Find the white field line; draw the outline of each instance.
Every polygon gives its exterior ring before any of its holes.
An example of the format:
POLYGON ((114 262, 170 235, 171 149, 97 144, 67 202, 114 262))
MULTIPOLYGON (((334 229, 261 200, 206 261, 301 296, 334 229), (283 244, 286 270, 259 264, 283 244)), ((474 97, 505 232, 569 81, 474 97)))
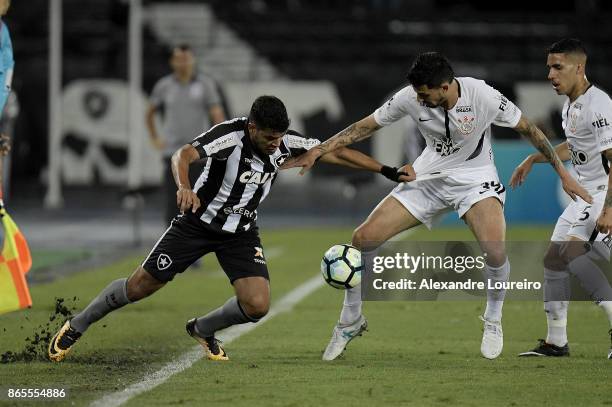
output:
MULTIPOLYGON (((172 376, 189 368, 197 361, 203 357, 203 351, 201 345, 196 345, 194 348, 180 356, 177 360, 170 362, 156 372, 146 375, 139 381, 122 390, 108 394, 90 404, 90 407, 117 407, 125 403, 135 396, 148 391, 162 384, 172 376)), ((295 305, 319 288, 324 285, 324 281, 318 273, 317 275, 296 288, 277 301, 264 318, 256 324, 250 323, 232 326, 220 332, 219 339, 228 344, 245 334, 253 330, 270 319, 279 314, 291 311, 295 305)), ((268 259, 281 255, 283 250, 277 247, 273 247, 265 252, 268 259)), ((415 230, 408 230, 396 236, 396 240, 403 240, 412 234, 415 230)))
MULTIPOLYGON (((162 384, 172 376, 190 367, 197 361, 203 357, 203 349, 199 344, 180 356, 177 360, 170 362, 156 372, 146 375, 139 381, 122 390, 108 394, 91 403, 90 407, 115 407, 123 404, 135 396, 148 391, 162 384)), ((250 323, 232 326, 220 332, 219 338, 227 344, 248 333, 277 315, 291 311, 295 305, 319 288, 324 285, 324 281, 319 274, 299 286, 287 294, 274 304, 266 316, 256 324, 250 323)))

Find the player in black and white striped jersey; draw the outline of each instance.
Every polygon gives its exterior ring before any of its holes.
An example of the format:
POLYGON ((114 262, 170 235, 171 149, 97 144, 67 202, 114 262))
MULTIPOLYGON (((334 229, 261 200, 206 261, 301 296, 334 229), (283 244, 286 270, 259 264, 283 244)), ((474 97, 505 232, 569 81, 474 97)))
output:
POLYGON ((296 156, 318 144, 319 140, 306 138, 294 131, 289 130, 275 143, 258 148, 249 137, 250 132, 257 131, 252 122, 253 130, 249 130, 249 119, 243 116, 220 124, 195 139, 191 144, 200 157, 209 157, 205 167, 193 188, 201 204, 194 214, 201 220, 216 229, 234 233, 247 230, 254 226, 259 203, 266 198, 275 179, 279 167, 288 157, 296 156), (262 149, 270 148, 264 155, 257 152, 262 149))
MULTIPOLYGON (((268 194, 280 167, 288 158, 298 156, 319 144, 318 140, 304 137, 288 129, 289 121, 285 107, 277 97, 263 96, 255 100, 248 118, 238 118, 218 124, 178 150, 172 157, 172 170, 177 186, 177 203, 181 213, 171 223, 142 264, 130 277, 113 281, 81 312, 65 324, 52 339, 49 346, 49 358, 54 361, 61 361, 87 328, 113 310, 151 295, 205 254, 214 252, 234 288, 236 295, 219 308, 202 317, 190 319, 187 324, 187 332, 204 346, 208 359, 227 360, 227 355, 214 336, 215 332, 233 325, 260 320, 268 311, 270 299, 269 279, 266 261, 256 223, 258 206, 268 194), (207 157, 206 164, 193 189, 189 182, 188 171, 190 163, 207 157)), ((322 161, 381 173, 388 178, 398 181, 400 173, 357 151, 344 148, 325 156, 322 161)))

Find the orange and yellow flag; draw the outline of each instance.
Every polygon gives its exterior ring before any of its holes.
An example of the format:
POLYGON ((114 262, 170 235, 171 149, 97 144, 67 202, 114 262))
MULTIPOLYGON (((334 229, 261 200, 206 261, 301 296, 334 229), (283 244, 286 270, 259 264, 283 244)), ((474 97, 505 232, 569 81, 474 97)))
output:
POLYGON ((25 238, 4 208, 0 199, 0 215, 4 232, 4 241, 2 249, 0 252, 0 314, 32 306, 32 302, 25 275, 30 270, 32 263, 31 256, 25 238))

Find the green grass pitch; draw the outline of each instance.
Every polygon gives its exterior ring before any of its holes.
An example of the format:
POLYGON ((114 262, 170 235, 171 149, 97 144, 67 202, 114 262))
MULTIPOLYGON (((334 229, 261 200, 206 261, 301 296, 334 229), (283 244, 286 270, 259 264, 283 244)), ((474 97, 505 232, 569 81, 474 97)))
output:
MULTIPOLYGON (((609 344, 607 320, 600 309, 588 302, 570 304, 569 333, 573 356, 561 359, 519 359, 515 355, 534 346, 537 338, 545 336, 546 325, 541 303, 536 301, 507 302, 504 308, 505 349, 501 357, 492 361, 483 359, 479 353, 482 323, 477 318, 485 308, 483 301, 426 302, 366 302, 363 310, 369 321, 369 333, 351 343, 344 357, 331 363, 320 360, 339 312, 343 296, 341 291, 324 286, 298 304, 292 312, 280 315, 226 346, 231 361, 223 363, 201 360, 156 388, 131 399, 126 406, 203 405, 260 406, 385 405, 443 406, 612 405, 610 382, 612 363, 604 358, 609 344)), ((202 268, 188 270, 155 295, 112 314, 89 329, 62 364, 54 364, 41 360, 0 364, 0 388, 68 388, 68 400, 51 404, 84 406, 108 393, 125 388, 194 347, 195 342, 184 333, 184 322, 192 316, 202 315, 225 301, 233 292, 213 256, 208 256, 202 268)), ((0 352, 21 350, 38 325, 47 322, 54 306, 54 297, 78 298, 75 305, 80 309, 111 280, 128 275, 143 258, 139 256, 32 287, 33 309, 0 316, 0 352)), ((330 245, 350 241, 350 229, 311 229, 263 231, 262 239, 269 256, 273 301, 318 273, 320 257, 330 245)), ((471 238, 466 228, 419 231, 408 238, 455 240, 471 238)), ((514 228, 508 232, 509 239, 548 240, 550 227, 537 228, 514 228)), ((0 405, 42 405, 39 401, 9 400, 0 396, 0 405)))

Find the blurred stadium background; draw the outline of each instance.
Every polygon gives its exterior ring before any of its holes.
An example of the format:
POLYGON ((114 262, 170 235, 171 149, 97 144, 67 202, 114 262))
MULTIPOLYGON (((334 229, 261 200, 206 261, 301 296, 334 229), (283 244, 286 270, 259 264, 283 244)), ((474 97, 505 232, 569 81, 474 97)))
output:
MULTIPOLYGON (((537 121, 555 143, 561 134, 559 108, 564 99, 555 95, 546 81, 545 48, 562 37, 580 37, 589 49, 588 77, 605 89, 612 85, 607 65, 612 58, 608 20, 612 6, 606 1, 556 1, 553 10, 543 3, 527 2, 361 0, 357 1, 264 1, 260 0, 168 2, 141 0, 15 0, 6 19, 13 37, 16 64, 14 87, 19 105, 12 124, 14 128, 9 205, 33 245, 80 245, 90 241, 104 244, 151 241, 163 228, 158 216, 161 211, 161 160, 145 132, 143 109, 155 80, 168 73, 169 48, 185 41, 194 47, 199 68, 217 80, 229 118, 247 113, 252 100, 259 94, 274 94, 285 100, 295 129, 322 140, 372 111, 404 83, 405 74, 414 57, 422 51, 437 50, 449 56, 457 74, 485 79, 517 103, 526 114, 537 121), (126 191, 144 187, 143 194, 126 199, 126 191)), ((356 224, 392 186, 380 176, 321 166, 303 180, 292 173, 284 173, 260 213, 261 224, 356 224)), ((552 171, 539 167, 523 190, 508 195, 507 213, 509 224, 550 223, 556 218, 564 200, 552 171)), ((391 166, 404 163, 417 139, 413 124, 404 121, 384 130, 384 134, 356 146, 391 166)), ((504 181, 531 147, 510 129, 494 128, 496 160, 504 181)), ((457 223, 452 215, 444 222, 457 223)))
MULTIPOLYGON (((161 156, 151 145, 144 123, 146 101, 156 80, 169 73, 168 60, 171 46, 187 42, 194 48, 200 70, 215 78, 229 118, 246 114, 255 96, 274 93, 286 103, 295 130, 323 140, 376 108, 405 83, 405 75, 416 54, 434 49, 448 55, 458 75, 485 79, 511 99, 557 143, 561 141, 560 108, 563 102, 546 82, 546 47, 563 37, 580 37, 589 49, 588 77, 604 89, 612 88, 609 66, 612 61, 612 3, 601 0, 496 2, 449 0, 279 0, 189 1, 109 0, 14 0, 5 20, 11 30, 16 64, 13 85, 16 94, 4 130, 12 134, 10 192, 4 202, 33 249, 34 268, 27 276, 32 285, 33 309, 2 315, 0 351, 17 351, 32 338, 45 347, 35 328, 48 320, 58 296, 80 309, 110 280, 128 275, 164 229, 161 156)), ((131 401, 132 405, 199 404, 203 401, 255 405, 329 405, 342 400, 343 404, 444 405, 594 405, 609 402, 609 363, 602 358, 606 343, 603 317, 590 303, 572 305, 572 341, 578 345, 570 360, 517 362, 513 355, 534 345, 536 336, 544 330, 544 316, 540 302, 512 301, 505 306, 506 351, 494 365, 478 357, 480 302, 383 302, 367 304, 372 333, 353 344, 349 356, 333 365, 320 363, 320 355, 336 317, 342 294, 326 287, 305 300, 293 313, 281 316, 231 346, 233 363, 217 367, 202 361, 159 388, 131 401)), ((112 315, 106 324, 93 327, 67 364, 50 366, 41 353, 36 361, 5 366, 0 370, 0 385, 68 386, 78 406, 125 387, 179 357, 194 344, 184 333, 184 320, 216 306, 231 290, 214 260, 207 258, 199 272, 186 273, 156 296, 112 315)), ((258 214, 274 284, 273 303, 317 272, 319 257, 330 245, 343 241, 393 185, 379 176, 320 165, 304 178, 291 171, 283 172, 258 214)), ((508 193, 506 210, 510 240, 546 240, 565 200, 553 171, 545 165, 535 169, 521 190, 508 193)), ((383 130, 382 134, 355 146, 389 165, 403 165, 415 147, 414 123, 402 122, 383 130)), ((510 129, 493 128, 494 148, 502 181, 507 182, 512 170, 533 148, 510 129)), ((416 233, 412 239, 468 240, 470 234, 452 214, 434 234, 416 233)))

